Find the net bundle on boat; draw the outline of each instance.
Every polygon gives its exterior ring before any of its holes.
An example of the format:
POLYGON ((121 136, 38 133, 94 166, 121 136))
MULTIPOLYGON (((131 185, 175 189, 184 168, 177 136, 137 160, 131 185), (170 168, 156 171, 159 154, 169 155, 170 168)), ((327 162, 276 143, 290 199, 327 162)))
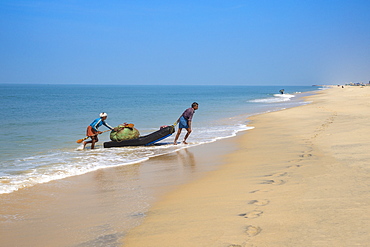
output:
POLYGON ((121 124, 116 127, 114 131, 113 129, 110 134, 110 138, 112 141, 119 142, 126 140, 129 140, 139 138, 140 134, 138 130, 135 127, 134 129, 134 124, 121 124))

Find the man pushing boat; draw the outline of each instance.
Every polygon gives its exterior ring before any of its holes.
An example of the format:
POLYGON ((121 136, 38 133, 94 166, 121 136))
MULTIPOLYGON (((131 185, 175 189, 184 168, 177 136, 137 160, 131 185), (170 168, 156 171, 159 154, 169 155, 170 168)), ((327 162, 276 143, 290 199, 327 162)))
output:
POLYGON ((179 128, 174 141, 174 145, 177 145, 177 141, 180 135, 183 128, 185 128, 187 131, 183 141, 184 144, 188 144, 186 141, 192 131, 191 125, 193 116, 195 112, 198 108, 198 103, 194 102, 191 106, 190 108, 186 109, 177 121, 178 124, 179 122, 179 128))
POLYGON ((98 134, 101 134, 102 132, 98 130, 99 127, 103 125, 107 127, 108 129, 113 130, 114 128, 108 125, 105 121, 107 118, 107 113, 103 112, 99 115, 100 117, 94 120, 87 128, 86 135, 91 138, 91 141, 84 142, 83 144, 83 148, 85 148, 86 144, 92 143, 91 144, 91 149, 94 149, 96 141, 97 143, 98 141, 98 134))

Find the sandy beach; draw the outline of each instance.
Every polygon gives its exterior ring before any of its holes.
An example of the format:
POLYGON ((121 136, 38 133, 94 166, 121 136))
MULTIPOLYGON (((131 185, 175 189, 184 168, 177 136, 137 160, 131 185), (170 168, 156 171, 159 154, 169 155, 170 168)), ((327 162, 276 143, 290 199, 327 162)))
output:
POLYGON ((205 177, 186 185, 167 195, 151 209, 143 224, 132 230, 122 241, 127 246, 269 246, 369 246, 370 240, 370 152, 369 135, 370 87, 349 87, 347 88, 331 88, 308 98, 313 103, 299 107, 252 117, 251 124, 255 129, 239 136, 234 139, 238 146, 235 152, 225 157, 225 163, 220 169, 211 172, 205 177))
POLYGON ((370 87, 333 87, 308 97, 309 104, 289 109, 253 116, 249 125, 255 129, 241 133, 236 137, 158 157, 136 165, 104 169, 84 175, 38 185, 9 194, 0 195, 0 246, 153 246, 210 246, 214 247, 277 246, 370 246, 370 151, 369 137, 370 87), (139 203, 132 200, 132 194, 139 191, 142 196, 152 198, 148 207, 136 208, 139 203), (135 223, 123 221, 128 213, 133 214, 128 218, 135 223), (128 224, 137 224, 132 230, 124 227, 128 224))
POLYGON ((147 161, 135 164, 103 169, 85 174, 30 187, 8 194, 0 194, 0 246, 32 247, 49 246, 76 246, 80 247, 103 246, 122 246, 122 239, 130 228, 140 224, 146 215, 151 205, 167 193, 175 190, 178 186, 202 177, 222 164, 222 156, 234 150, 236 146, 232 139, 228 139, 221 142, 217 142, 206 145, 207 148, 196 147, 189 149, 185 149, 169 154, 152 158, 147 161))

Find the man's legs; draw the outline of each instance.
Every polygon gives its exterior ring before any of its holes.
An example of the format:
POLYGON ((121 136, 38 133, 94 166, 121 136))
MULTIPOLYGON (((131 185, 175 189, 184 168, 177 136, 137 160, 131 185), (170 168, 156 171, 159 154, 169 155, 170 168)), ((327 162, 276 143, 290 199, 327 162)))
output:
POLYGON ((184 138, 184 139, 183 143, 186 144, 188 144, 186 141, 190 134, 191 134, 192 130, 189 128, 185 129, 187 130, 187 132, 184 138))
POLYGON ((174 145, 177 145, 177 141, 181 133, 182 129, 183 128, 179 128, 174 141, 174 145))
POLYGON ((86 145, 90 143, 91 143, 91 149, 94 149, 96 141, 97 143, 98 141, 98 137, 96 136, 90 136, 91 140, 87 142, 84 142, 84 145, 83 147, 84 149, 86 145))

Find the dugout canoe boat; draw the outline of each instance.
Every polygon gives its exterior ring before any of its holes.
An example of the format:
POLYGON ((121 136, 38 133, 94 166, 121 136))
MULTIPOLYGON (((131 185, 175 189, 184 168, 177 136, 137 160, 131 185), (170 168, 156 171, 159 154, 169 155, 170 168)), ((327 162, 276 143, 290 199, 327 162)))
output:
POLYGON ((125 140, 120 142, 111 141, 107 142, 104 142, 104 148, 118 147, 133 146, 146 146, 151 145, 168 137, 174 133, 175 132, 175 128, 173 125, 171 126, 164 127, 159 130, 144 136, 140 136, 139 138, 129 140, 125 140))

